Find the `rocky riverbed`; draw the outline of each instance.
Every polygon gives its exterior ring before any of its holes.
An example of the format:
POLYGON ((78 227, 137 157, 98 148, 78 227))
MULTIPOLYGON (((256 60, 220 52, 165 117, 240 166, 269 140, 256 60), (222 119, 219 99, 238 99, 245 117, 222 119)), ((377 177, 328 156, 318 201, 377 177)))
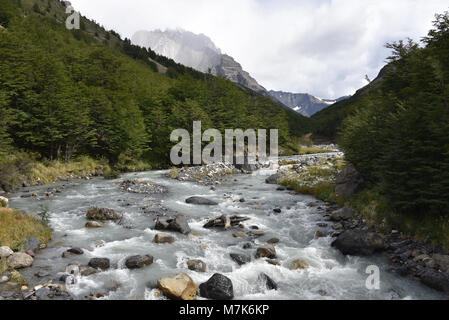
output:
MULTIPOLYGON (((337 217, 337 208, 308 196, 300 195, 274 184, 266 183, 267 178, 276 173, 279 165, 271 163, 249 174, 238 173, 238 169, 223 166, 212 168, 220 173, 209 175, 211 168, 185 169, 191 178, 184 179, 181 172, 159 171, 126 174, 120 179, 110 181, 99 178, 67 184, 59 183, 49 186, 31 187, 9 196, 9 205, 33 214, 45 209, 54 232, 54 240, 45 248, 36 248, 31 266, 17 270, 28 282, 27 286, 11 285, 13 277, 8 270, 2 277, 8 278, 0 288, 0 296, 5 299, 252 299, 445 299, 444 295, 412 278, 400 276, 389 262, 389 256, 410 252, 418 264, 429 261, 417 249, 398 242, 396 233, 379 243, 377 237, 366 237, 367 228, 352 215, 337 217), (366 267, 377 264, 381 271, 381 289, 372 291, 366 287, 366 267), (345 246, 343 234, 352 230, 361 230, 360 240, 366 238, 367 247, 341 249, 345 246), (45 195, 48 189, 56 190, 51 197, 45 195), (341 250, 348 250, 351 255, 342 255, 341 250), (189 174, 198 170, 206 175, 189 174), (335 243, 339 238, 342 244, 335 243), (358 256, 360 250, 365 254, 358 256)), ((305 166, 339 155, 333 153, 295 157, 305 166)), ((436 252, 425 252, 433 261, 442 261, 436 252)))

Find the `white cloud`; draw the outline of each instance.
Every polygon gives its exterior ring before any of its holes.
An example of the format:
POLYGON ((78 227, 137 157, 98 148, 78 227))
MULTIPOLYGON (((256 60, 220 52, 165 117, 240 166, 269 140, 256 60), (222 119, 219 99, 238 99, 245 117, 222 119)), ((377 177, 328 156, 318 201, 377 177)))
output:
POLYGON ((243 0, 94 0, 70 0, 75 8, 85 15, 129 38, 135 31, 171 28, 180 28, 209 36, 222 51, 234 57, 260 84, 269 89, 308 93, 327 98, 334 98, 352 93, 365 84, 365 74, 374 79, 389 53, 383 46, 386 42, 398 40, 408 37, 418 40, 429 31, 435 13, 441 13, 449 9, 447 0, 243 0))

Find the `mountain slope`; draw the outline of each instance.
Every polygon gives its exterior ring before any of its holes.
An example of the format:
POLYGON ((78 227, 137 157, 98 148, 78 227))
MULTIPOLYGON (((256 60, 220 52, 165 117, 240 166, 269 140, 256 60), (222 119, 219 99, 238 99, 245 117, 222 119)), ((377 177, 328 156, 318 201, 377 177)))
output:
POLYGON ((376 92, 383 80, 386 74, 394 68, 390 65, 387 65, 381 70, 376 78, 367 85, 356 92, 353 96, 335 103, 327 108, 320 111, 313 115, 311 118, 314 124, 313 127, 314 127, 313 131, 315 135, 325 137, 334 140, 338 137, 341 125, 344 119, 355 112, 357 110, 366 106, 369 102, 369 94, 376 92))
POLYGON ((177 62, 202 72, 210 72, 214 75, 223 77, 261 94, 266 94, 266 89, 259 85, 255 79, 251 77, 249 73, 243 70, 242 66, 231 57, 225 54, 222 54, 220 49, 215 46, 211 39, 202 34, 198 35, 181 29, 163 31, 159 30, 151 31, 139 31, 134 34, 131 40, 133 44, 146 48, 150 48, 158 54, 170 58, 177 62))
POLYGON ((0 108, 4 117, 0 135, 7 146, 1 150, 18 149, 33 152, 42 158, 67 160, 84 155, 107 159, 111 164, 116 165, 142 160, 157 166, 169 164, 169 153, 173 143, 169 141, 171 131, 178 128, 192 129, 192 122, 196 120, 202 121, 203 129, 216 128, 222 131, 227 128, 279 128, 280 145, 287 143, 292 136, 302 135, 310 129, 310 121, 290 110, 286 110, 268 98, 241 87, 227 80, 199 72, 158 55, 154 52, 132 45, 129 39, 122 40, 116 32, 106 30, 94 22, 82 18, 81 30, 66 30, 64 22, 66 17, 64 4, 54 0, 44 2, 37 0, 18 1, 14 0, 3 0, 0 4, 0 15, 4 29, 0 30, 0 108), (166 68, 165 74, 158 72, 158 67, 152 60, 166 68))
POLYGON ((309 94, 301 93, 292 93, 280 91, 276 91, 270 90, 269 94, 281 102, 285 105, 291 108, 295 111, 307 117, 309 117, 322 110, 337 102, 341 101, 349 97, 342 97, 336 100, 324 99, 317 98, 309 94))

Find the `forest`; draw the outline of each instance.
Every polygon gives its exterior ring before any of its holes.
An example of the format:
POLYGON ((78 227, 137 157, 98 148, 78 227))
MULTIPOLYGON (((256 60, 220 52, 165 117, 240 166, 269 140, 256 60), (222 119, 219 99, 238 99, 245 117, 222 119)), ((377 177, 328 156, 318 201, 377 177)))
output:
POLYGON ((122 40, 118 32, 106 30, 94 22, 82 17, 80 30, 67 30, 64 23, 65 3, 53 0, 2 0, 0 7, 0 107, 2 115, 0 129, 0 157, 10 159, 14 155, 25 153, 38 160, 69 162, 77 157, 86 156, 107 161, 112 166, 122 166, 137 161, 144 161, 150 167, 160 167, 169 164, 169 154, 172 144, 169 139, 171 130, 182 127, 190 132, 194 120, 202 121, 203 129, 252 128, 279 129, 280 145, 287 145, 291 138, 307 133, 308 120, 273 101, 222 78, 198 72, 157 55, 151 50, 132 45, 129 39, 122 40), (168 68, 165 74, 158 73, 154 60, 168 68))

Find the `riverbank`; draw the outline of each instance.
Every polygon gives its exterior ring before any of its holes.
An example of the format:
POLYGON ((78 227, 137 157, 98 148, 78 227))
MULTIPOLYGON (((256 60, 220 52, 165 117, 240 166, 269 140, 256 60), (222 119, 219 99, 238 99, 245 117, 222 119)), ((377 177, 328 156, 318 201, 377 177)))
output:
POLYGON ((361 182, 350 165, 344 170, 346 164, 343 157, 323 159, 317 163, 297 162, 290 160, 287 166, 281 167, 271 181, 294 190, 299 193, 312 195, 325 202, 329 205, 324 216, 332 225, 333 231, 330 235, 336 239, 332 244, 344 254, 360 256, 382 253, 389 257, 391 271, 401 276, 408 276, 415 279, 432 288, 449 294, 449 253, 447 245, 447 221, 442 223, 439 219, 420 218, 420 228, 415 225, 419 224, 411 217, 399 217, 393 213, 388 211, 383 204, 381 195, 377 194, 372 190, 366 190, 356 185, 361 182), (348 194, 342 195, 349 189, 353 190, 348 194))
MULTIPOLYGON (((0 290, 1 295, 8 299, 165 299, 173 294, 163 283, 178 281, 199 287, 195 299, 215 298, 207 294, 209 286, 213 289, 215 273, 229 285, 223 297, 241 299, 417 299, 423 298, 440 299, 439 295, 417 283, 408 281, 388 273, 381 291, 371 292, 364 287, 366 276, 363 271, 367 265, 377 264, 384 270, 383 261, 374 256, 346 260, 331 245, 336 234, 343 231, 347 222, 342 222, 343 229, 328 219, 338 207, 306 195, 297 194, 292 188, 265 183, 278 168, 278 163, 266 163, 257 171, 238 170, 231 174, 228 166, 186 168, 187 176, 200 179, 191 181, 178 179, 167 170, 124 174, 120 179, 108 180, 98 177, 91 180, 75 180, 69 183, 60 182, 53 185, 23 188, 10 196, 10 205, 34 214, 46 208, 54 240, 36 256, 31 267, 17 270, 28 282, 27 288, 13 292, 0 290), (208 182, 200 172, 219 172, 208 182), (60 190, 50 197, 45 196, 49 189, 60 190), (34 192, 38 197, 27 196, 34 192)), ((281 158, 281 163, 297 160, 305 168, 317 166, 323 161, 334 163, 341 155, 337 153, 281 158)), ((296 167, 288 163, 279 170, 285 170, 296 167)), ((184 297, 194 296, 194 292, 190 291, 184 297)))

